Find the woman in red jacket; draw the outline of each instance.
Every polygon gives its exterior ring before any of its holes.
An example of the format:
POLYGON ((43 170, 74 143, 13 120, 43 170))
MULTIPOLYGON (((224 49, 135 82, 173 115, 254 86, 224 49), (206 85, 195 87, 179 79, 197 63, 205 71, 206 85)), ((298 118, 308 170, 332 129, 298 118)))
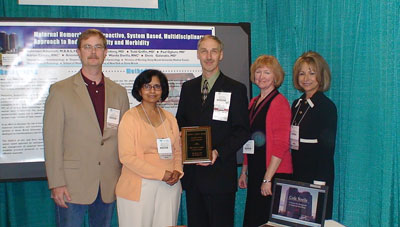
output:
POLYGON ((253 227, 262 225, 268 221, 272 191, 272 181, 276 178, 290 179, 292 172, 292 163, 289 145, 291 110, 287 99, 277 90, 284 80, 284 71, 276 58, 272 56, 263 55, 258 57, 251 67, 251 81, 257 85, 260 89, 260 95, 252 99, 249 106, 250 115, 249 113, 251 132, 251 140, 246 144, 248 153, 244 155, 244 162, 241 175, 239 179, 239 188, 247 188, 247 195, 244 222, 243 226, 253 227))

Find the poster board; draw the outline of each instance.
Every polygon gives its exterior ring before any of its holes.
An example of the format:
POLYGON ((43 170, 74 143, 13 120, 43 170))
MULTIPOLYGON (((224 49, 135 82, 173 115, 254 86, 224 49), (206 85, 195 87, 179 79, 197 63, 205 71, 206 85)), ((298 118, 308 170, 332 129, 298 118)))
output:
POLYGON ((134 79, 141 71, 151 68, 163 71, 168 76, 170 87, 170 94, 167 100, 163 103, 162 107, 175 114, 179 98, 180 90, 182 83, 200 75, 202 70, 196 54, 198 39, 207 34, 217 35, 224 43, 224 59, 221 63, 221 70, 227 75, 245 84, 251 95, 251 89, 249 77, 250 41, 249 33, 250 27, 249 23, 231 24, 204 23, 153 22, 141 21, 40 19, 23 19, 1 18, 0 23, 0 159, 0 181, 39 179, 45 179, 44 159, 42 129, 44 105, 50 85, 57 81, 64 79, 78 72, 81 67, 80 61, 76 52, 76 42, 80 33, 89 28, 96 28, 102 31, 107 37, 108 54, 103 65, 104 75, 125 87, 127 91, 131 107, 137 104, 136 100, 130 95, 134 79))

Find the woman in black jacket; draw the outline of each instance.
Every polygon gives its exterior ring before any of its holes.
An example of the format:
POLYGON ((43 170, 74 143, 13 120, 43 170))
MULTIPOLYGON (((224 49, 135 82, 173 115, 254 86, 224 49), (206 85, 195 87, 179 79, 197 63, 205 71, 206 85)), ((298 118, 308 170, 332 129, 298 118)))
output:
POLYGON ((311 183, 315 181, 323 181, 329 188, 327 209, 326 210, 326 219, 332 219, 334 171, 334 157, 335 143, 337 124, 337 112, 335 104, 329 98, 325 96, 323 92, 328 90, 330 86, 331 76, 330 70, 328 65, 322 56, 315 52, 310 51, 301 55, 296 61, 293 70, 293 81, 295 88, 304 93, 301 97, 293 102, 292 107, 291 138, 290 137, 293 165, 293 180, 311 183))

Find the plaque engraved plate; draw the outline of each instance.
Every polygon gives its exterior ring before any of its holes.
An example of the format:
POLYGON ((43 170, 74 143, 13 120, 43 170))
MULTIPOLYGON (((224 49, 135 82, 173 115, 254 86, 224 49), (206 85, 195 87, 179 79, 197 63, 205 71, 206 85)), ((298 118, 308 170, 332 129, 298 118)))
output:
POLYGON ((211 142, 211 126, 199 126, 197 127, 185 127, 181 128, 182 146, 183 164, 206 163, 211 162, 211 151, 212 147, 211 142))

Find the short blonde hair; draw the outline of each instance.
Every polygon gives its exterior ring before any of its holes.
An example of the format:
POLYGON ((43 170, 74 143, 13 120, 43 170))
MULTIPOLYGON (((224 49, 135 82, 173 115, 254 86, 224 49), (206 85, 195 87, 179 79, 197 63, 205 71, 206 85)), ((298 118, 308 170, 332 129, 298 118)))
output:
POLYGON ((250 79, 254 84, 255 82, 255 72, 258 68, 266 66, 267 67, 273 71, 274 75, 274 84, 275 88, 279 88, 283 82, 285 73, 283 69, 278 61, 274 56, 266 55, 260 55, 254 62, 251 66, 250 72, 251 71, 250 79))
POLYGON ((211 39, 215 41, 219 44, 220 50, 222 51, 224 46, 222 41, 216 36, 212 35, 206 35, 204 36, 199 40, 197 45, 197 49, 199 49, 201 43, 207 39, 211 39))
POLYGON ((319 84, 318 91, 322 91, 323 92, 329 90, 331 81, 331 74, 329 66, 325 60, 321 55, 316 52, 312 51, 308 51, 308 52, 303 53, 296 61, 293 68, 293 81, 294 87, 298 90, 304 93, 304 89, 299 85, 298 76, 299 78, 299 73, 303 64, 305 63, 307 64, 314 69, 316 73, 316 77, 319 84))
POLYGON ((78 49, 80 49, 81 48, 81 44, 83 40, 86 40, 93 36, 98 36, 102 41, 104 48, 107 49, 107 42, 106 38, 102 32, 100 30, 96 29, 88 29, 81 33, 78 39, 77 44, 78 49))

